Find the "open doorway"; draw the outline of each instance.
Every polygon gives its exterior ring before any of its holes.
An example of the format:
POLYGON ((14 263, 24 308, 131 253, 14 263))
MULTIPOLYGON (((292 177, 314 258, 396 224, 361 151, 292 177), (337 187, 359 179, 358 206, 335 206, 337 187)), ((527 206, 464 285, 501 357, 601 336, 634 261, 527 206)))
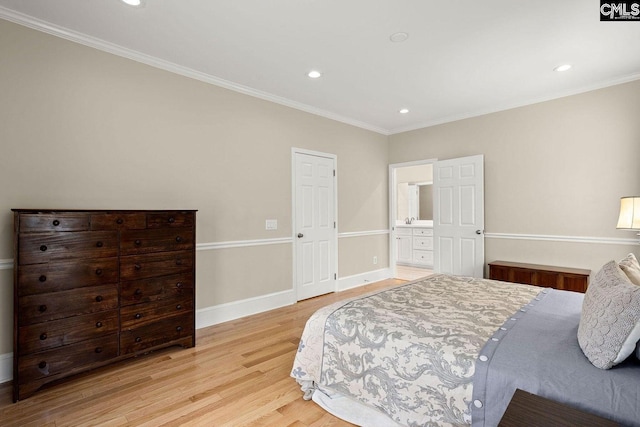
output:
POLYGON ((393 277, 405 280, 413 280, 433 274, 434 256, 433 225, 433 166, 436 159, 393 164, 389 166, 390 222, 390 261, 393 277))

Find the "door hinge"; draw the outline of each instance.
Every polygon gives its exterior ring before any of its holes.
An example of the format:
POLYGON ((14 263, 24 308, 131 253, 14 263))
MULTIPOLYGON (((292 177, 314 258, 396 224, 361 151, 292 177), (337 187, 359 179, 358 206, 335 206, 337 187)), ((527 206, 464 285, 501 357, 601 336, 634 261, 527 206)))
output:
POLYGON ((333 173, 334 178, 336 175, 336 171, 334 168, 333 173))
POLYGON ((337 274, 334 273, 334 280, 337 280, 337 274))
POLYGON ((336 223, 334 220, 334 230, 336 227, 336 223))

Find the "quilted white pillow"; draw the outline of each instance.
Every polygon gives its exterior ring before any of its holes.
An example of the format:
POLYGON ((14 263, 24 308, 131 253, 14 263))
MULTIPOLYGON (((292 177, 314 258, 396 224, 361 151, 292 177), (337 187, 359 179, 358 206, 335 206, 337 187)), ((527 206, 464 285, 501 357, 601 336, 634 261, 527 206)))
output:
POLYGON ((621 362, 634 352, 636 345, 640 339, 640 287, 630 282, 628 278, 615 261, 611 261, 602 267, 588 288, 584 298, 581 317, 578 330, 578 342, 584 354, 594 366, 603 369, 608 369, 621 362))
POLYGON ((640 264, 633 253, 629 253, 624 259, 619 262, 619 265, 631 282, 637 285, 640 285, 640 264))

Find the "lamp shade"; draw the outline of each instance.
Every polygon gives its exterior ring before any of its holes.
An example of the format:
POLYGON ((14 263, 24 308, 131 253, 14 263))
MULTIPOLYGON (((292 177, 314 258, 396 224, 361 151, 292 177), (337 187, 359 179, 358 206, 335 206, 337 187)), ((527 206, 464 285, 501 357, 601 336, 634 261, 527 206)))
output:
POLYGON ((620 201, 620 211, 618 223, 616 228, 621 229, 640 229, 640 197, 623 197, 620 201))

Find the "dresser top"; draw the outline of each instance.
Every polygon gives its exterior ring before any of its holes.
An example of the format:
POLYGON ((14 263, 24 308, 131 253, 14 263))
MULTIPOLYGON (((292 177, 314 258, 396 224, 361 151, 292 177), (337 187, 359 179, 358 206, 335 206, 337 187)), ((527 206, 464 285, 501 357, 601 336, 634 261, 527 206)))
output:
POLYGON ((592 271, 587 269, 573 268, 554 266, 534 264, 524 263, 519 262, 499 261, 495 261, 488 263, 489 266, 504 267, 526 269, 570 274, 583 275, 588 276, 592 271))
POLYGON ((35 213, 33 214, 50 213, 77 212, 78 213, 142 213, 149 212, 147 213, 162 212, 197 212, 197 210, 189 209, 166 209, 144 210, 125 209, 121 210, 107 209, 21 209, 15 208, 11 211, 19 213, 35 213))

